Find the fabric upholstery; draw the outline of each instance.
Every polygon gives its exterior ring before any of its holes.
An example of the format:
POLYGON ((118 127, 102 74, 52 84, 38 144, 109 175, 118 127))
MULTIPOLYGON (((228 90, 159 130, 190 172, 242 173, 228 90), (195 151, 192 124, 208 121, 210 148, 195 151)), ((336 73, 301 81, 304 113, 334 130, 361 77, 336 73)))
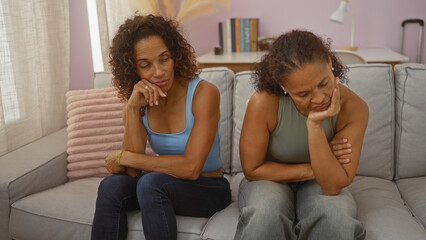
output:
POLYGON ((212 69, 203 69, 200 74, 200 78, 204 79, 214 84, 218 89, 220 93, 220 121, 219 125, 221 156, 223 163, 223 168, 225 173, 230 173, 231 152, 232 146, 231 140, 232 130, 232 120, 231 122, 233 107, 232 109, 233 91, 233 85, 234 73, 230 70, 226 68, 216 68, 212 69))
POLYGON ((249 100, 255 91, 251 81, 251 71, 243 71, 245 72, 240 72, 235 75, 234 86, 233 114, 233 118, 232 149, 232 172, 241 172, 242 170, 241 164, 239 156, 239 142, 241 131, 248 100, 249 100))
POLYGON ((407 206, 411 211, 416 218, 426 227, 426 178, 424 175, 423 177, 409 178, 397 180, 397 184, 398 188, 401 193, 402 197, 407 204, 407 206))
POLYGON ((396 179, 403 178, 426 176, 426 149, 425 145, 426 139, 426 103, 425 99, 426 89, 426 65, 416 64, 400 65, 395 67, 396 109, 396 144, 396 179))
POLYGON ((370 240, 382 239, 393 240, 399 240, 403 239, 418 240, 425 239, 426 232, 422 225, 414 219, 406 207, 394 181, 372 177, 357 176, 349 188, 357 204, 357 216, 365 225, 367 234, 365 239, 370 240))
POLYGON ((218 212, 210 218, 206 225, 202 234, 202 239, 216 239, 220 240, 231 239, 230 236, 234 237, 236 230, 237 226, 239 217, 239 211, 237 202, 233 202, 227 207, 221 211, 218 212))
POLYGON ((369 110, 369 122, 365 133, 359 166, 358 165, 357 175, 380 177, 385 179, 392 180, 394 173, 394 88, 392 67, 390 65, 378 64, 370 64, 366 65, 351 65, 347 74, 349 80, 348 87, 356 93, 368 104, 369 110))
POLYGON ((66 144, 67 134, 65 128, 22 147, 10 153, 0 157, 0 173, 0 239, 8 239, 8 231, 10 211, 10 205, 16 201, 31 194, 39 192, 56 186, 62 184, 67 181, 66 174, 66 144))
MULTIPOLYGON (((47 239, 90 239, 90 235, 98 186, 102 179, 95 177, 75 180, 61 186, 44 191, 27 197, 13 204, 10 223, 10 231, 13 238, 20 239, 44 240, 47 239), (66 203, 65 205, 59 203, 66 203)), ((178 216, 178 226, 179 238, 188 239, 199 239, 203 228, 208 220, 207 218, 197 218, 178 216)), ((137 236, 137 239, 144 239, 141 220, 141 216, 139 211, 128 212, 129 235, 137 236)))
POLYGON ((119 99, 113 88, 105 88, 101 89, 77 90, 68 91, 66 95, 67 99, 68 125, 68 142, 67 146, 68 160, 68 172, 67 176, 71 180, 79 178, 94 176, 105 176, 110 175, 104 166, 106 156, 112 151, 121 149, 124 130, 122 119, 122 110, 123 104, 119 99))
MULTIPOLYGON (((122 120, 122 109, 124 104, 120 101, 113 87, 108 88, 81 90, 73 90, 66 93, 68 118, 67 122, 68 140, 67 147, 68 158, 67 175, 70 180, 87 177, 96 176, 102 177, 109 175, 105 167, 105 159, 108 154, 113 151, 122 149, 122 145, 124 130, 124 126, 122 120)), ((152 155, 154 154, 147 142, 146 153, 152 155)))

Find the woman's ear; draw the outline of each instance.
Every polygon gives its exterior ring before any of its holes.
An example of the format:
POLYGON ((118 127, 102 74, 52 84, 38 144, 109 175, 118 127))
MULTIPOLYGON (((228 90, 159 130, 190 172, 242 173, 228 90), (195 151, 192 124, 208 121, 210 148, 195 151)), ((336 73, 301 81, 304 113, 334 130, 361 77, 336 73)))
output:
POLYGON ((280 84, 280 86, 282 89, 284 94, 287 95, 288 94, 284 86, 280 84))

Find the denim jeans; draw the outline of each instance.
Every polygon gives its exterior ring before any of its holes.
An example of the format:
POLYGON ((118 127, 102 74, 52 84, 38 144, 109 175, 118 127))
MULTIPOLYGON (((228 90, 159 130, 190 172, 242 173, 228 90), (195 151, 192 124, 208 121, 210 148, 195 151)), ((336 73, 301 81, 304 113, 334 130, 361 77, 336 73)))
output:
POLYGON ((209 178, 200 176, 197 180, 189 180, 179 179, 163 173, 152 172, 144 174, 138 179, 122 174, 114 174, 102 180, 99 187, 95 213, 92 230, 92 239, 126 239, 128 229, 126 211, 129 210, 141 210, 143 230, 147 240, 156 239, 162 240, 173 239, 177 239, 177 232, 176 215, 180 215, 196 217, 211 217, 214 213, 223 209, 231 203, 231 191, 228 181, 224 178, 209 178))
POLYGON ((324 196, 319 185, 315 180, 304 182, 286 184, 269 181, 248 181, 244 178, 240 184, 238 201, 241 214, 237 228, 235 240, 240 239, 248 240, 252 239, 275 240, 283 239, 292 240, 303 240, 308 239, 323 240, 335 239, 344 240, 355 239, 360 240, 365 238, 365 231, 363 223, 356 219, 356 204, 351 194, 347 189, 343 189, 339 195, 333 196, 324 196))

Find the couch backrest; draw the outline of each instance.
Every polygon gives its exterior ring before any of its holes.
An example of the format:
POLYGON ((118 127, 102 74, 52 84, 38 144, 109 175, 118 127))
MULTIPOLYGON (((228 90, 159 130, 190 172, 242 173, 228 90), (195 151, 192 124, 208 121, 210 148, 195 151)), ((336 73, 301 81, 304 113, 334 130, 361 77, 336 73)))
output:
POLYGON ((246 111, 247 103, 250 98, 255 91, 251 81, 251 77, 252 71, 245 71, 236 74, 234 81, 234 87, 233 118, 233 122, 232 145, 232 156, 231 169, 233 173, 241 172, 242 170, 239 154, 239 142, 243 120, 246 111))
MULTIPOLYGON (((367 176, 374 176, 389 179, 393 179, 394 167, 394 152, 393 143, 394 129, 393 125, 394 121, 394 90, 392 69, 390 65, 378 64, 370 64, 368 65, 351 65, 348 73, 349 87, 366 101, 369 106, 370 116, 368 125, 365 136, 361 158, 357 174, 367 176)), ((234 108, 233 125, 232 172, 237 172, 242 171, 239 156, 239 138, 246 108, 248 100, 255 91, 251 83, 251 71, 247 71, 236 74, 234 82, 234 108)))
MULTIPOLYGON (((234 73, 230 69, 223 67, 219 67, 217 68, 211 68, 203 69, 200 74, 200 78, 204 79, 214 84, 219 90, 221 96, 220 101, 220 114, 221 116, 219 125, 220 131, 220 137, 221 155, 223 162, 223 168, 226 173, 230 173, 231 154, 232 144, 231 140, 232 132, 232 110, 234 78, 234 73)), ((110 87, 111 85, 112 74, 108 72, 104 72, 100 73, 95 74, 94 84, 95 88, 103 88, 110 87)))
POLYGON ((396 114, 395 118, 396 124, 395 150, 396 158, 396 179, 422 176, 426 175, 426 111, 426 65, 422 64, 403 64, 395 66, 396 103, 396 114))
POLYGON ((394 174, 394 84, 393 71, 391 65, 379 64, 368 64, 364 65, 350 65, 347 75, 349 81, 348 84, 349 88, 359 95, 368 104, 369 110, 369 120, 364 139, 360 162, 358 168, 357 175, 380 177, 389 180, 393 178, 394 174))
POLYGON ((234 72, 227 68, 223 67, 219 67, 217 68, 211 68, 203 69, 200 75, 200 78, 204 79, 216 85, 219 90, 220 94, 220 121, 219 125, 220 131, 220 139, 221 155, 223 162, 223 168, 225 173, 230 173, 231 157, 232 141, 231 143, 232 135, 232 110, 233 112, 232 101, 233 103, 234 72))

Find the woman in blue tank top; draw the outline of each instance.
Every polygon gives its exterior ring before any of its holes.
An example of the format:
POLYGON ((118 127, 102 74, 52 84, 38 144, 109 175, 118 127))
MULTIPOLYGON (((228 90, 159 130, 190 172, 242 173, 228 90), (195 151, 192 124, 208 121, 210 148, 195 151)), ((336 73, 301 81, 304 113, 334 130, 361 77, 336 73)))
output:
POLYGON ((126 210, 140 210, 145 238, 162 240, 177 239, 176 215, 208 218, 228 205, 231 200, 231 193, 228 181, 222 176, 218 132, 218 124, 220 116, 219 105, 220 98, 218 89, 212 84, 197 77, 198 71, 193 49, 178 31, 177 23, 159 16, 147 15, 128 19, 119 28, 112 42, 110 53, 110 62, 113 75, 113 84, 118 90, 120 96, 126 103, 123 110, 123 120, 125 128, 122 151, 111 153, 106 160, 106 168, 114 175, 104 178, 99 187, 91 239, 126 239, 128 230, 126 210), (145 155, 147 138, 157 156, 145 155))
POLYGON ((360 157, 363 139, 368 120, 368 107, 362 99, 349 89, 338 82, 344 78, 345 69, 330 49, 330 41, 326 41, 310 32, 295 30, 282 35, 274 42, 271 50, 256 67, 255 78, 256 91, 248 103, 240 138, 240 157, 245 177, 240 184, 238 201, 241 214, 239 220, 235 239, 253 240, 304 239, 328 240, 333 239, 365 239, 365 231, 363 223, 356 219, 356 203, 347 188, 354 179, 360 157))

